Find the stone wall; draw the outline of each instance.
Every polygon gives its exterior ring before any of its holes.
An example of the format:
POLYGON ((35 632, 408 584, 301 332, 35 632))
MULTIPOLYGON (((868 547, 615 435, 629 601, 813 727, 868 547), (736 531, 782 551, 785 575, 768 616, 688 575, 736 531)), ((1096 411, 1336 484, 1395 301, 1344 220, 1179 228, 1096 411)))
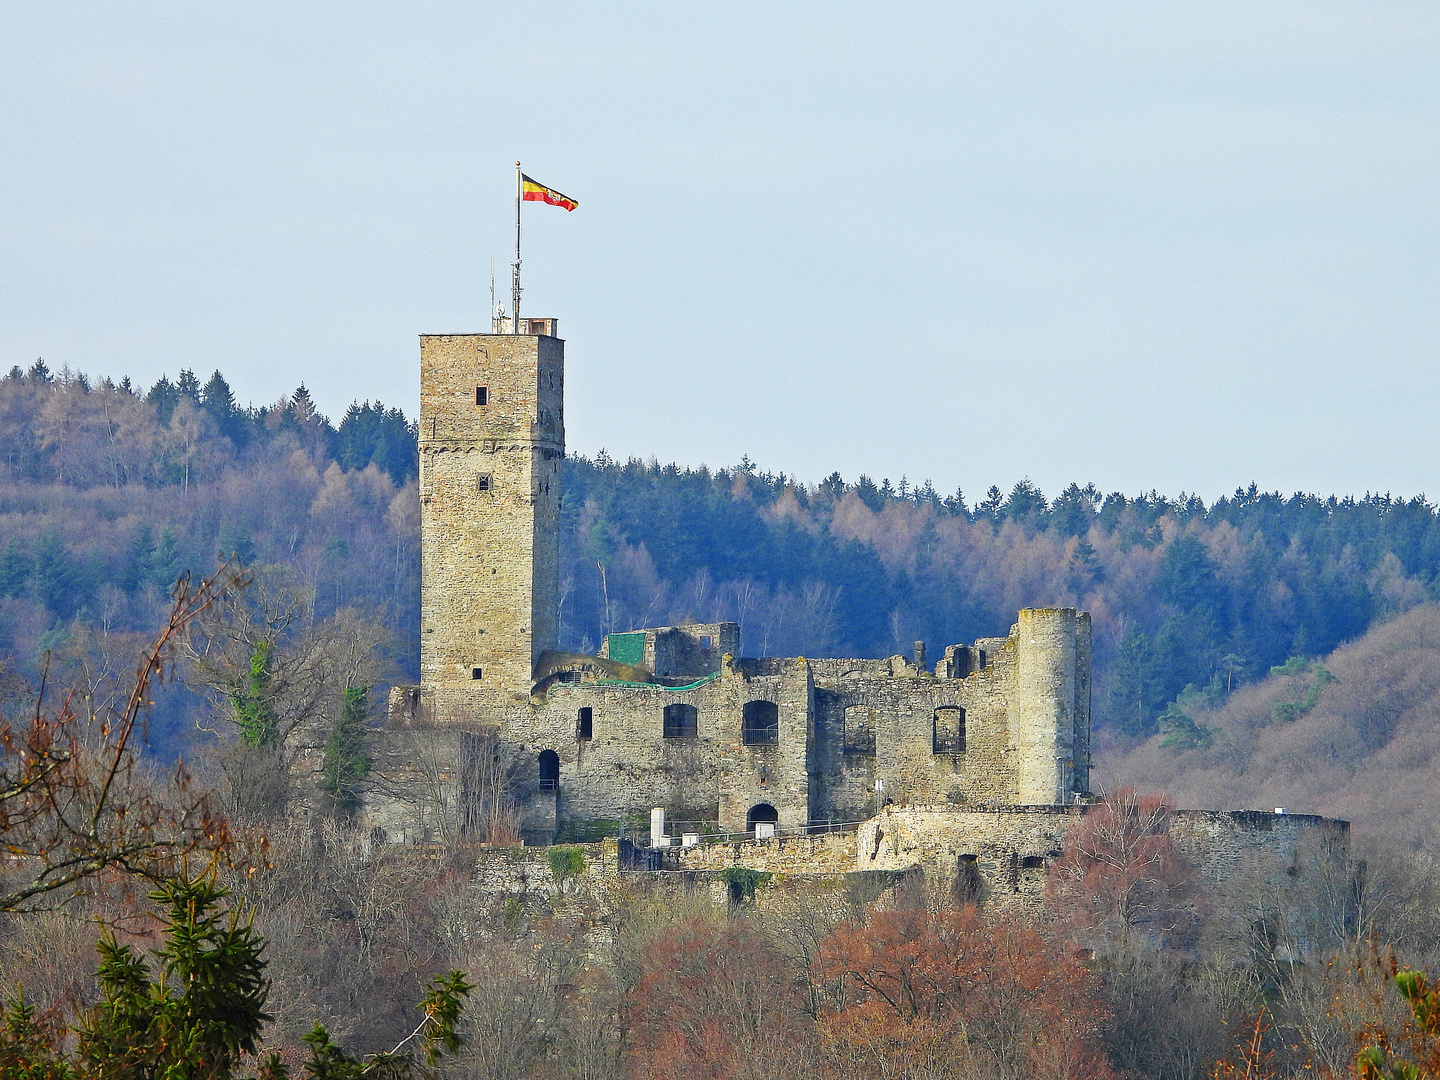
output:
POLYGON ((717 871, 734 866, 776 873, 807 875, 843 874, 856 870, 857 834, 853 829, 826 833, 704 843, 685 848, 672 848, 666 854, 666 868, 701 871, 717 871))
MULTIPOLYGON (((931 879, 952 882, 960 893, 978 894, 1001 908, 1037 909, 1042 903, 1048 866, 1062 853, 1065 831, 1091 807, 1042 805, 959 808, 952 806, 888 807, 858 829, 854 869, 900 870, 919 865, 931 879)), ((1169 831, 1177 849, 1198 865, 1203 882, 1259 903, 1257 898, 1295 913, 1315 911, 1329 903, 1341 903, 1351 881, 1348 847, 1348 823, 1309 815, 1240 811, 1177 810, 1170 815, 1169 831)))

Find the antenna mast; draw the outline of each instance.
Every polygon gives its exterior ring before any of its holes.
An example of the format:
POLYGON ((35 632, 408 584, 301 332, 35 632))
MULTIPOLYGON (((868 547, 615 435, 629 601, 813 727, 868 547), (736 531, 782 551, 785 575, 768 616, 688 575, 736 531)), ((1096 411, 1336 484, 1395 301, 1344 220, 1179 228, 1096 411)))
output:
POLYGON ((522 186, 521 162, 517 160, 516 165, 516 250, 515 259, 512 264, 513 270, 512 288, 513 292, 512 332, 518 335, 520 328, 520 312, 521 288, 520 279, 521 257, 520 253, 522 186))
POLYGON ((491 332, 494 332, 494 321, 498 313, 495 300, 495 261, 493 255, 491 259, 490 276, 490 307, 489 312, 492 323, 491 332))

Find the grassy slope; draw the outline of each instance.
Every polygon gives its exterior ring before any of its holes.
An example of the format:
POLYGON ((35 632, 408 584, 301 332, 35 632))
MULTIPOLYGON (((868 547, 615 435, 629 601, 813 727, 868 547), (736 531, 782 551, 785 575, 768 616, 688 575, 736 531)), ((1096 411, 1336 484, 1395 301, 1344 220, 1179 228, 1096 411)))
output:
POLYGON ((1286 807, 1295 812, 1317 813, 1350 820, 1358 831, 1385 836, 1412 847, 1440 851, 1440 790, 1436 771, 1440 761, 1440 606, 1427 603, 1415 608, 1338 649, 1322 662, 1336 677, 1310 713, 1289 722, 1273 718, 1275 702, 1301 698, 1314 681, 1314 675, 1273 676, 1237 692, 1217 711, 1194 710, 1193 719, 1216 730, 1213 743, 1207 748, 1178 751, 1162 748, 1158 736, 1132 747, 1097 745, 1095 781, 1111 789, 1125 784, 1170 793, 1180 806, 1225 809, 1286 807))

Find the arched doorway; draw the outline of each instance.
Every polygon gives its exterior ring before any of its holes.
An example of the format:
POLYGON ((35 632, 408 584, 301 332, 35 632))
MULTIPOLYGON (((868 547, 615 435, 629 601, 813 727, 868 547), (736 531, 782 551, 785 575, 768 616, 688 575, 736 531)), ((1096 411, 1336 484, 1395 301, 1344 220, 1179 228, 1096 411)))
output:
POLYGON ((778 823, 778 811, 772 804, 762 803, 751 807, 747 814, 747 831, 753 832, 757 824, 769 824, 774 825, 778 823))
POLYGON ((539 786, 543 789, 552 789, 558 786, 560 764, 558 755, 555 751, 547 749, 540 752, 538 756, 539 780, 539 786))

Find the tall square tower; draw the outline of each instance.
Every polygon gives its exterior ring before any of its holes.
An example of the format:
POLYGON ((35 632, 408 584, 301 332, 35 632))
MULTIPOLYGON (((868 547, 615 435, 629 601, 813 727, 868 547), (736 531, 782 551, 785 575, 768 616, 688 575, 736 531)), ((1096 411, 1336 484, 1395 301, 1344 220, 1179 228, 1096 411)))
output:
POLYGON ((558 523, 564 443, 563 410, 564 342, 555 336, 555 320, 526 320, 523 334, 426 335, 421 338, 420 468, 421 528, 421 699, 438 723, 501 723, 526 711, 536 661, 544 650, 556 648, 558 628, 558 523))

